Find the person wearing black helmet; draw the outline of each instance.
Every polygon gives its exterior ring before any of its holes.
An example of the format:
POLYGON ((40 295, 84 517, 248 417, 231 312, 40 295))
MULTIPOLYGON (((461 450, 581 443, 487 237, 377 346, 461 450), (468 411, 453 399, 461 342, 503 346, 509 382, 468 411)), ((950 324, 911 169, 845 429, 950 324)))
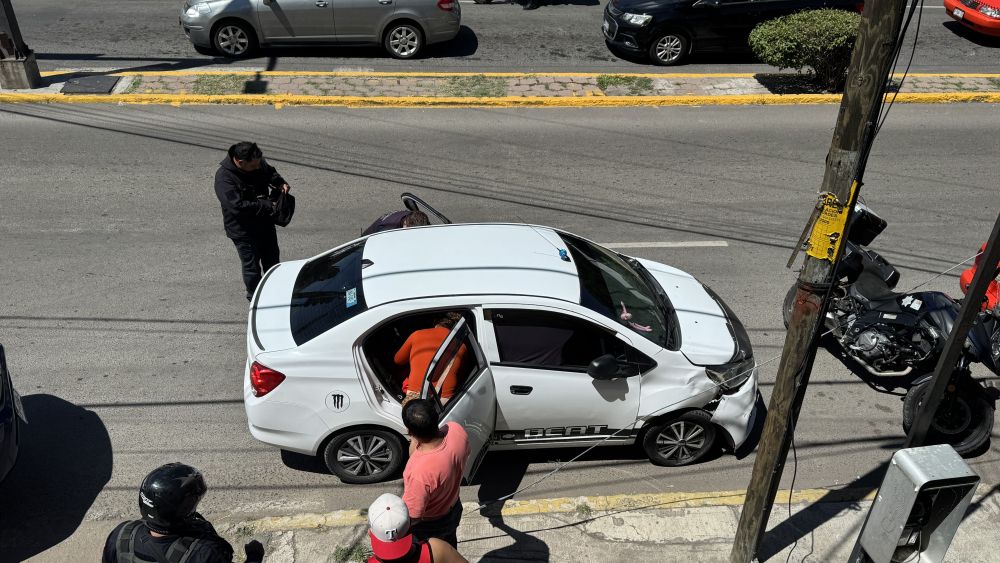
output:
MULTIPOLYGON (((200 470, 181 463, 170 463, 157 468, 147 475, 140 486, 139 497, 140 520, 124 522, 115 528, 106 539, 102 563, 233 563, 233 547, 217 534, 213 526, 195 510, 208 489, 200 470)), ((252 541, 245 546, 246 563, 263 562, 264 548, 258 541, 252 541)))

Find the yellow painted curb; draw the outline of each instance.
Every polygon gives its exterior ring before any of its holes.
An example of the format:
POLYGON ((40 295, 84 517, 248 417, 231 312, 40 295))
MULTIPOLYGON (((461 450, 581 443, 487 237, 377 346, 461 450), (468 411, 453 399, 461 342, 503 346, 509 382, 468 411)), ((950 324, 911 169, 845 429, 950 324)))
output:
MULTIPOLYGON (((17 93, 0 94, 0 103, 109 104, 157 104, 161 105, 208 104, 297 106, 388 107, 613 107, 648 106, 756 105, 836 104, 840 102, 841 94, 803 94, 638 96, 518 97, 387 97, 331 96, 265 94, 204 95, 188 94, 136 94, 80 95, 17 93)), ((962 92, 958 93, 899 93, 894 100, 899 103, 945 103, 968 102, 1000 103, 1000 92, 962 92)), ((885 99, 893 98, 890 93, 885 99)))
MULTIPOLYGON (((505 516, 511 516, 585 512, 589 514, 611 513, 624 511, 723 506, 741 506, 745 499, 745 491, 720 491, 722 492, 666 493, 638 495, 588 496, 506 502, 500 513, 505 516)), ((317 528, 358 526, 367 524, 367 516, 362 510, 341 510, 323 514, 303 514, 291 516, 271 517, 243 522, 239 527, 248 528, 255 533, 317 528)), ((876 493, 870 489, 806 489, 791 493, 793 503, 839 502, 871 501, 876 493)), ((777 491, 775 504, 783 504, 789 502, 789 490, 777 491)), ((475 513, 478 509, 478 503, 464 503, 463 508, 468 513, 475 513)))
MULTIPOLYGON (((194 76, 209 75, 266 76, 276 77, 285 76, 372 77, 464 77, 473 76, 496 77, 595 77, 603 75, 660 78, 689 78, 700 79, 723 78, 753 78, 760 75, 784 74, 795 77, 795 73, 667 73, 591 72, 431 72, 409 71, 402 72, 382 71, 264 71, 242 70, 173 70, 171 71, 130 71, 108 72, 109 76, 194 76)), ((907 77, 981 78, 1000 78, 1000 73, 908 73, 907 77)), ((41 76, 45 77, 66 74, 104 74, 100 71, 59 70, 40 72, 41 76)), ((902 77, 903 73, 895 73, 893 77, 902 77)))

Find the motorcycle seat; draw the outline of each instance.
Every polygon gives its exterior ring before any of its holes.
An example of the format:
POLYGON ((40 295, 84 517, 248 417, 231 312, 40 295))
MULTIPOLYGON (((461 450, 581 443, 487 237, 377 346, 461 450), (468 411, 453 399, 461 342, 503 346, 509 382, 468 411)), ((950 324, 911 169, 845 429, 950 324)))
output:
POLYGON ((860 297, 869 302, 871 309, 876 311, 897 313, 902 311, 898 302, 899 294, 893 292, 882 278, 875 274, 867 271, 863 271, 853 285, 853 288, 860 297))

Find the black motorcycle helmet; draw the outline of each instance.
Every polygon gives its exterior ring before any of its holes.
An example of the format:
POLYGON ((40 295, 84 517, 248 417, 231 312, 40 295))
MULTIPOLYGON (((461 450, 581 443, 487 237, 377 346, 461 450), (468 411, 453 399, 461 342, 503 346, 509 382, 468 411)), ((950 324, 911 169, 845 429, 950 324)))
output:
POLYGON ((191 466, 180 463, 170 463, 155 469, 145 477, 140 487, 139 504, 142 520, 149 529, 157 533, 168 534, 182 529, 195 512, 199 503, 207 491, 207 485, 200 471, 191 466))

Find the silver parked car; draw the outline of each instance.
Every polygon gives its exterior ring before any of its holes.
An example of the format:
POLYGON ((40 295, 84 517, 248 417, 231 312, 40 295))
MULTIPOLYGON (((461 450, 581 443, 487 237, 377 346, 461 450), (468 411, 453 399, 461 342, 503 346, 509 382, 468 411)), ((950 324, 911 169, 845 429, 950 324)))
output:
POLYGON ((458 0, 186 0, 180 15, 180 25, 194 46, 201 51, 212 50, 227 57, 241 57, 249 55, 260 45, 301 45, 338 43, 353 44, 382 44, 388 53, 395 58, 406 59, 415 57, 429 44, 450 40, 459 33, 461 12, 458 0))

